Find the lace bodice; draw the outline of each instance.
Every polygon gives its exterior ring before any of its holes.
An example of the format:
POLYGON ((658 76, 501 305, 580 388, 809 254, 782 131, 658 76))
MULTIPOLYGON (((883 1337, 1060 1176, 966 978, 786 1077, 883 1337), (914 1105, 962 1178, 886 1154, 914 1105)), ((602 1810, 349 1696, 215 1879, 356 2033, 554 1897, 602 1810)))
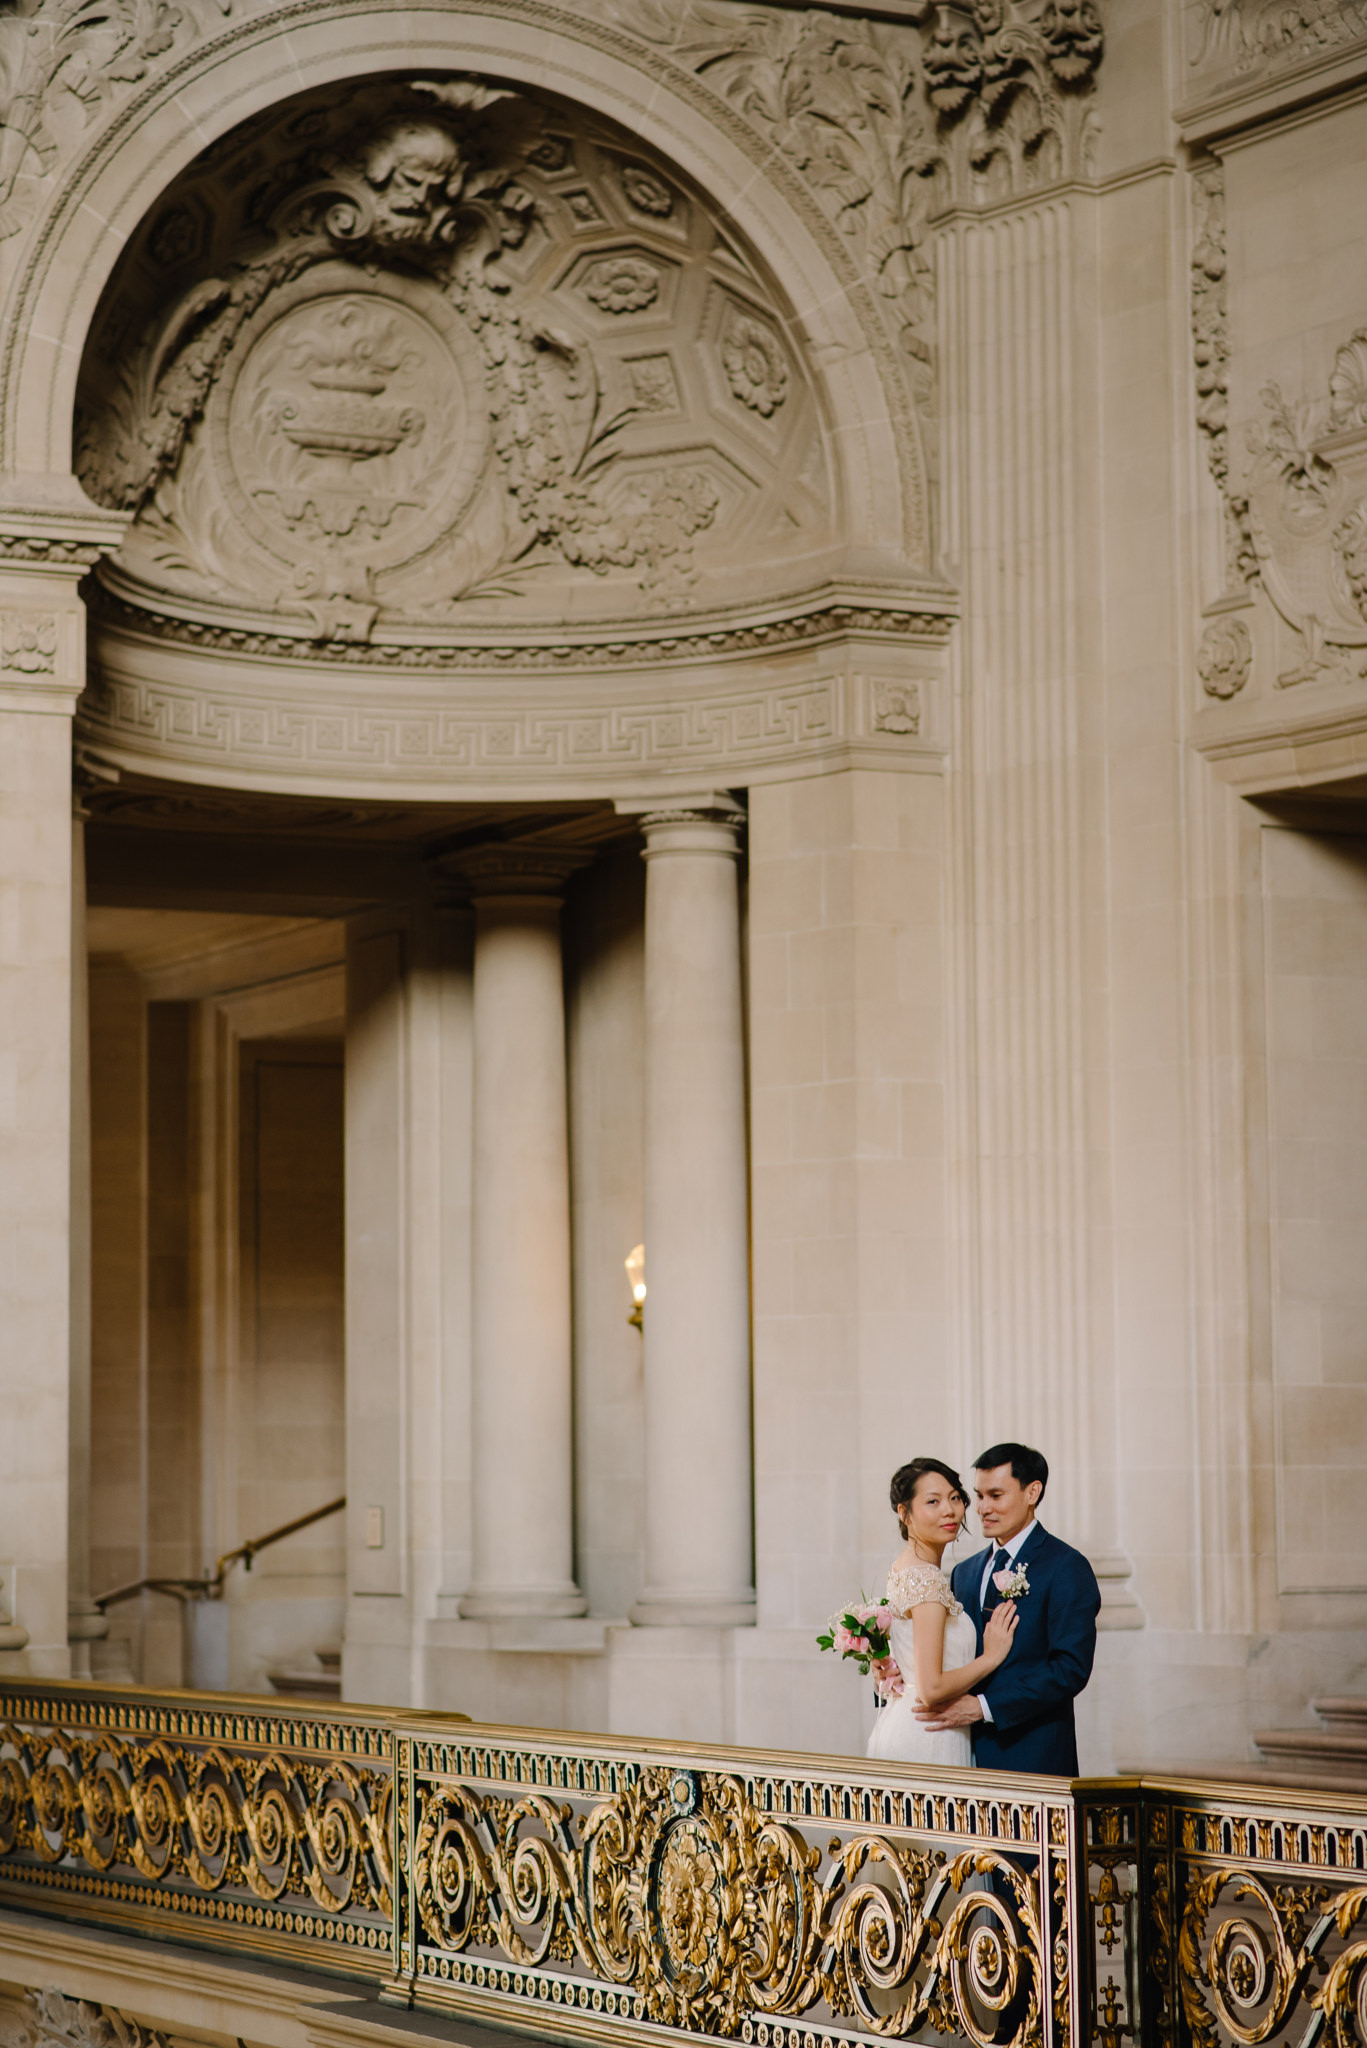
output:
POLYGON ((947 1576, 937 1567, 919 1562, 909 1567, 890 1569, 887 1580, 886 1593, 887 1604, 902 1618, 908 1617, 916 1606, 933 1601, 943 1604, 951 1618, 963 1612, 962 1605, 953 1594, 947 1576))

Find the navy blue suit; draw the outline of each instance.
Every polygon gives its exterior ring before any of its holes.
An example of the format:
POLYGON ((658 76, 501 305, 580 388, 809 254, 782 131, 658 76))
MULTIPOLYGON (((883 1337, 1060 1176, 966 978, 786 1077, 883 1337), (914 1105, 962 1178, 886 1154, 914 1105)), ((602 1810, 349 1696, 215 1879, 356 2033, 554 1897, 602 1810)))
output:
MULTIPOLYGON (((1018 1601, 1019 1619, 1009 1656, 978 1689, 990 1707, 993 1721, 972 1724, 974 1762, 981 1767, 1076 1776, 1078 1767, 1073 1701, 1089 1682, 1095 1651, 1100 1592, 1092 1568, 1084 1556, 1036 1523, 1013 1561, 1026 1569, 1030 1591, 1018 1601)), ((976 1626, 978 1654, 984 1645, 980 1587, 990 1550, 983 1550, 956 1566, 951 1580, 953 1591, 976 1626)))

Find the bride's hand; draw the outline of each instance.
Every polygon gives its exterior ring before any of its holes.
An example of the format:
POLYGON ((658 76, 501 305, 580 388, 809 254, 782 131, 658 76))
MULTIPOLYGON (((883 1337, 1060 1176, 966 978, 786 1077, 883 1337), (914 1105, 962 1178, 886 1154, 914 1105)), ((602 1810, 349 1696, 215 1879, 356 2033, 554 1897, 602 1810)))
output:
POLYGON ((1002 1663, 1008 1654, 1019 1618, 1019 1614, 1015 1601, 1004 1599, 994 1608, 984 1628, 984 1656, 993 1660, 994 1668, 1002 1663))

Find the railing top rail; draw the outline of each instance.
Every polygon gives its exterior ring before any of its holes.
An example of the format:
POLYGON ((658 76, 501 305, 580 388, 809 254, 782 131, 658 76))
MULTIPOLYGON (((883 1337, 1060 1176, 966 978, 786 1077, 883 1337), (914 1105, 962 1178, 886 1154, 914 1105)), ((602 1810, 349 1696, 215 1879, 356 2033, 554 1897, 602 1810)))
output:
POLYGON ((395 1714, 396 1731, 420 1743, 449 1742, 466 1751, 485 1749, 568 1758, 591 1754, 626 1762, 688 1765, 751 1778, 807 1776, 856 1788, 877 1783, 908 1790, 955 1791, 1023 1803, 1068 1807, 1072 1802, 1071 1780, 1060 1776, 951 1767, 927 1767, 859 1757, 653 1738, 484 1723, 434 1712, 421 1711, 395 1714))
POLYGON ((1291 1786, 1237 1777, 1237 1766, 1230 1766, 1228 1775, 1143 1773, 1107 1778, 1081 1778, 1072 1782, 1073 1795, 1083 1804, 1112 1803, 1119 1798, 1149 1795, 1189 1807, 1221 1811, 1246 1810, 1249 1815, 1293 1812, 1367 1822, 1367 1791, 1348 1788, 1331 1790, 1291 1786))
MULTIPOLYGON (((325 1722, 339 1727, 390 1728, 402 1718, 397 1710, 388 1707, 297 1698, 267 1693, 219 1692, 109 1684, 99 1680, 0 1677, 0 1722, 29 1702, 53 1709, 52 1719, 73 1719, 93 1726, 95 1718, 108 1713, 133 1714, 149 1721, 160 1715, 207 1718, 225 1716, 280 1723, 325 1722)), ((462 1725, 462 1717, 453 1714, 446 1717, 454 1727, 462 1725)))

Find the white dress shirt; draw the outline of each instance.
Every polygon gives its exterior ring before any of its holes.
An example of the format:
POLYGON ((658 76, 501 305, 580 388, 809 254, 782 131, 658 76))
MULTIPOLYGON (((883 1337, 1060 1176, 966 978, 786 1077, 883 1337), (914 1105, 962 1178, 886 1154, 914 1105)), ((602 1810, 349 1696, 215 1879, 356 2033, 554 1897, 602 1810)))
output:
MULTIPOLYGON (((993 1564, 999 1550, 1005 1550, 1012 1566, 1020 1549, 1034 1532, 1037 1524, 1033 1517, 1015 1535, 1003 1543, 994 1543, 986 1558, 979 1590, 979 1603, 980 1611, 986 1596, 993 1564)), ((985 1697, 979 1693, 978 1700, 984 1721, 990 1723, 993 1719, 990 1707, 985 1697)))

